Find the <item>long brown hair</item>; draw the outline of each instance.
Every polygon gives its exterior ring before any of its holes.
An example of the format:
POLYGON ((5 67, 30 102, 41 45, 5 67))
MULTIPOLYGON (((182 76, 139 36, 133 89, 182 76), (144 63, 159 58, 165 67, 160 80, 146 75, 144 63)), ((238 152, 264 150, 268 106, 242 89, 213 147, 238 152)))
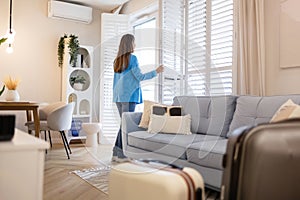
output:
POLYGON ((132 54, 134 50, 134 43, 135 39, 133 35, 131 34, 124 34, 121 39, 117 56, 115 60, 114 61, 114 72, 119 73, 120 73, 127 69, 128 67, 130 56, 131 52, 132 54))

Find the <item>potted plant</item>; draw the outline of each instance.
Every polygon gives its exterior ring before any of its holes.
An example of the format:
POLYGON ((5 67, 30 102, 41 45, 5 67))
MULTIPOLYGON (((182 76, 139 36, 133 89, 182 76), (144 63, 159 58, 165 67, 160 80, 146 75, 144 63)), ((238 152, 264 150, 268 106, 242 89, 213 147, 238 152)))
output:
POLYGON ((69 63, 72 67, 76 67, 77 59, 77 57, 79 53, 79 41, 77 36, 73 35, 72 34, 68 36, 69 35, 64 34, 64 36, 60 38, 58 45, 58 61, 59 67, 62 67, 63 63, 64 52, 65 46, 65 40, 68 39, 68 43, 67 41, 70 56, 70 60, 69 63))
POLYGON ((18 92, 17 89, 18 86, 20 81, 19 79, 14 79, 9 76, 4 80, 4 84, 7 89, 6 95, 5 99, 8 101, 19 101, 20 97, 18 92))
POLYGON ((76 90, 80 90, 80 92, 83 88, 83 86, 86 82, 86 81, 85 77, 80 75, 75 75, 77 76, 71 76, 70 79, 70 83, 72 87, 76 90))

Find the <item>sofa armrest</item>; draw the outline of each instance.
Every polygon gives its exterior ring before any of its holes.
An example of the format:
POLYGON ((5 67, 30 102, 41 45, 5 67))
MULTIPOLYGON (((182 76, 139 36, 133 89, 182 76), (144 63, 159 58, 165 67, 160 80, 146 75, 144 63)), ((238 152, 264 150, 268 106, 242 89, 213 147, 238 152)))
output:
POLYGON ((138 126, 140 122, 142 114, 142 112, 124 112, 122 116, 122 132, 126 134, 130 133, 131 132, 144 130, 146 129, 141 128, 138 126))
POLYGON ((124 112, 122 116, 122 139, 123 149, 126 150, 128 133, 138 131, 142 131, 146 129, 142 128, 141 128, 138 126, 141 119, 142 113, 143 112, 124 112))

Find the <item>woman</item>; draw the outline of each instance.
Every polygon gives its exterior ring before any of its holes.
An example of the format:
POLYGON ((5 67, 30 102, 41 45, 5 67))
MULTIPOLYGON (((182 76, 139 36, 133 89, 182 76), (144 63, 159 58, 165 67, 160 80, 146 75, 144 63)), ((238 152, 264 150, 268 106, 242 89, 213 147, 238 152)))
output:
MULTIPOLYGON (((140 81, 151 79, 157 76, 157 74, 162 72, 164 68, 161 64, 157 69, 144 74, 141 71, 139 67, 138 61, 136 56, 132 54, 134 52, 135 44, 135 39, 133 35, 129 34, 125 34, 121 39, 117 56, 114 62, 114 71, 113 94, 113 100, 116 104, 121 118, 123 112, 134 112, 136 104, 139 104, 143 102, 140 81)), ((126 158, 123 153, 122 146, 122 142, 121 125, 119 130, 113 151, 113 161, 117 161, 121 159, 126 158)))

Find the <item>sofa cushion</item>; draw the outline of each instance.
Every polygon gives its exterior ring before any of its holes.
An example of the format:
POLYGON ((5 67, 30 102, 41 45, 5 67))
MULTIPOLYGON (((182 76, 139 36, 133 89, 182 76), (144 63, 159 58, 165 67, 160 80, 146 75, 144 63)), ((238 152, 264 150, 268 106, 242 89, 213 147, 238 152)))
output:
POLYGON ((187 159, 188 161, 202 166, 209 167, 217 169, 223 169, 222 163, 223 161, 223 155, 225 154, 228 140, 226 139, 222 139, 220 140, 214 140, 196 143, 193 144, 189 146, 186 152, 187 154, 187 159))
POLYGON ((191 131, 194 133, 200 133, 209 135, 224 136, 226 135, 229 129, 229 126, 232 119, 235 108, 235 103, 237 96, 178 96, 174 98, 173 105, 182 106, 184 115, 189 114, 191 115, 191 131))
POLYGON ((186 153, 186 149, 193 143, 203 141, 216 140, 220 138, 217 136, 213 136, 197 134, 186 135, 172 134, 165 134, 160 133, 154 134, 149 133, 146 131, 135 131, 137 132, 132 132, 128 134, 128 145, 145 150, 167 155, 177 158, 183 159, 187 159, 186 153))
POLYGON ((300 95, 284 95, 282 96, 268 96, 264 97, 252 96, 240 96, 237 100, 236 108, 230 127, 229 131, 229 135, 234 129, 244 126, 251 126, 256 125, 262 123, 268 123, 279 108, 283 104, 290 98, 295 104, 300 104, 300 95))

